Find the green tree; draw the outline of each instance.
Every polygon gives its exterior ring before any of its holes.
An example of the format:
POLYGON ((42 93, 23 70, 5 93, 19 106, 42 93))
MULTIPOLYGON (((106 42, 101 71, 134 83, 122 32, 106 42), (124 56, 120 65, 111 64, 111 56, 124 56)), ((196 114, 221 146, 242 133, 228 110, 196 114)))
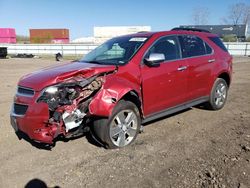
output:
POLYGON ((236 35, 231 34, 229 35, 224 35, 222 39, 223 39, 223 42, 236 42, 237 40, 237 39, 236 35))
POLYGON ((17 35, 16 37, 17 43, 29 43, 30 41, 28 36, 21 35, 17 35))

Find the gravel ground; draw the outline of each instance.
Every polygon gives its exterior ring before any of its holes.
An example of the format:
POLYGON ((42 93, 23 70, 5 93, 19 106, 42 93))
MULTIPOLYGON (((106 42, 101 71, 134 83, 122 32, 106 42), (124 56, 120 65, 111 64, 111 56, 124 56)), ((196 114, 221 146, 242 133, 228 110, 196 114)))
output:
POLYGON ((1 119, 0 130, 0 187, 7 188, 24 187, 33 183, 43 183, 50 187, 178 187, 192 187, 243 188, 250 187, 250 58, 244 57, 234 57, 234 66, 233 81, 226 106, 221 111, 209 111, 199 108, 193 108, 177 114, 147 124, 144 129, 144 133, 140 134, 134 144, 123 149, 113 150, 107 150, 94 144, 88 135, 83 137, 66 142, 62 141, 57 142, 55 147, 50 150, 40 148, 24 139, 18 139, 9 123, 9 113, 18 80, 22 75, 46 66, 54 64, 56 62, 40 59, 0 59, 0 81, 1 87, 0 96, 0 115, 1 119))

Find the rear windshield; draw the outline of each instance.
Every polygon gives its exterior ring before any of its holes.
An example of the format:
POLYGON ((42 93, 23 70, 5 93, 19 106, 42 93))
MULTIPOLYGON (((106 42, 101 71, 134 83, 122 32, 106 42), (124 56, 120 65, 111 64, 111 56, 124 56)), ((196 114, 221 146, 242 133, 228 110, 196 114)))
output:
POLYGON ((207 37, 213 42, 224 51, 227 52, 229 51, 227 49, 221 40, 219 39, 221 38, 215 37, 207 37))

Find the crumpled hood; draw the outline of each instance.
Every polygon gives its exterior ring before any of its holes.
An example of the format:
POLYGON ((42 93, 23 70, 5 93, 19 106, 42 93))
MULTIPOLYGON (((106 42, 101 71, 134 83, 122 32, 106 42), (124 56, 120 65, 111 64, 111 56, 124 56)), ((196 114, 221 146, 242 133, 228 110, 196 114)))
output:
POLYGON ((18 84, 19 85, 25 87, 34 89, 36 91, 40 91, 44 88, 50 85, 52 85, 61 82, 66 79, 72 77, 76 75, 80 75, 84 78, 88 78, 97 74, 114 71, 117 68, 113 65, 105 65, 93 64, 81 62, 70 62, 42 69, 26 75, 21 78, 18 84))

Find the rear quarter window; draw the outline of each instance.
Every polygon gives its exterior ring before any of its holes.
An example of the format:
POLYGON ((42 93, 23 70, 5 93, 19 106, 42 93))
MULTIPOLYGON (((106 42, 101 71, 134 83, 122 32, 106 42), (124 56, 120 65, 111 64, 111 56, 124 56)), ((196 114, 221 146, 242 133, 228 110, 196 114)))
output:
POLYGON ((227 52, 228 52, 227 48, 225 46, 222 41, 221 41, 219 37, 208 37, 211 41, 224 51, 227 52))
POLYGON ((184 58, 188 57, 192 57, 199 56, 207 54, 205 46, 203 40, 198 37, 197 37, 193 35, 182 35, 184 36, 179 36, 179 38, 182 48, 182 54, 184 58))

